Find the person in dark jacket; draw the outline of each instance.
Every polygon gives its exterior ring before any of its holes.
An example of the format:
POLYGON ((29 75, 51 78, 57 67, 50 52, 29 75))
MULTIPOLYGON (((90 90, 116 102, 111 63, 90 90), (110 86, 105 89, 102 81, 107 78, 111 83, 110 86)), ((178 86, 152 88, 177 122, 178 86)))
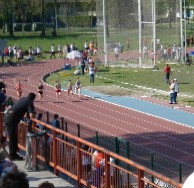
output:
POLYGON ((32 93, 29 93, 27 97, 20 98, 11 108, 4 116, 5 126, 8 132, 9 142, 9 153, 11 160, 23 160, 23 158, 19 156, 17 152, 18 150, 18 134, 17 136, 18 128, 18 124, 24 116, 26 113, 27 115, 27 117, 30 118, 35 116, 35 112, 34 101, 36 97, 36 94, 32 93))

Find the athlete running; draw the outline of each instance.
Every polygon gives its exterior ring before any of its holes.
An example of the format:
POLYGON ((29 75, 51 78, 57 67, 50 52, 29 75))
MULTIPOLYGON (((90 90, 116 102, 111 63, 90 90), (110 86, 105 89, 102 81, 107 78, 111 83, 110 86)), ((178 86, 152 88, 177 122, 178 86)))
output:
POLYGON ((18 99, 20 99, 22 95, 22 86, 19 80, 18 80, 15 87, 17 93, 18 99))
POLYGON ((44 87, 41 81, 39 81, 37 89, 38 91, 39 100, 42 105, 42 100, 44 91, 44 87))
POLYGON ((67 85, 67 95, 71 94, 69 93, 71 92, 73 96, 73 85, 70 79, 67 85))
POLYGON ((80 98, 81 90, 81 83, 79 78, 77 78, 75 85, 75 93, 79 95, 79 99, 80 98))
POLYGON ((57 82, 56 80, 55 87, 55 91, 57 99, 57 102, 59 102, 59 96, 61 96, 61 85, 58 80, 57 82))

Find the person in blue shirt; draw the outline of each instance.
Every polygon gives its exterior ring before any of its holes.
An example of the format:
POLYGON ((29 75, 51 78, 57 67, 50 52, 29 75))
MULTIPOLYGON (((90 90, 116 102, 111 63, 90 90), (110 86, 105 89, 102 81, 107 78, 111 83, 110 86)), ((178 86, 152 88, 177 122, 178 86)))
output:
POLYGON ((58 114, 54 114, 54 118, 52 119, 50 123, 53 127, 58 128, 60 128, 60 123, 58 119, 58 114))

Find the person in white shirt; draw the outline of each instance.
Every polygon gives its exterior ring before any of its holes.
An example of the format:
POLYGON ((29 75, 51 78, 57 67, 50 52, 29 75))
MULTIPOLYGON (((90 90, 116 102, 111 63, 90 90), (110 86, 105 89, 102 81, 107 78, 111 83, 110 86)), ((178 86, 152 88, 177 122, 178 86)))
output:
POLYGON ((61 58, 63 54, 62 49, 61 43, 59 43, 58 48, 58 52, 59 58, 61 58))
POLYGON ((90 78, 90 83, 94 83, 94 75, 95 71, 94 66, 90 65, 92 66, 89 66, 89 70, 90 78))
POLYGON ((177 101, 177 95, 179 92, 179 88, 176 77, 174 80, 174 102, 176 105, 177 101))
POLYGON ((51 59, 54 55, 54 58, 56 58, 55 55, 55 47, 53 43, 51 46, 50 53, 51 53, 50 58, 51 59))
POLYGON ((115 57, 115 61, 118 61, 120 50, 118 46, 117 45, 114 49, 115 57))
POLYGON ((37 53, 37 57, 40 58, 41 54, 41 50, 40 46, 37 46, 36 53, 37 53))

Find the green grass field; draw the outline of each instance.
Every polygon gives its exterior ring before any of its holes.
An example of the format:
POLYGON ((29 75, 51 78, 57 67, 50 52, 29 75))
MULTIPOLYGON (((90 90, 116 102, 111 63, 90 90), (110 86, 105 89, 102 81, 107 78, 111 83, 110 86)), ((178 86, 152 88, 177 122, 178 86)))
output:
MULTIPOLYGON (((169 86, 165 83, 163 71, 165 64, 163 63, 157 64, 159 70, 146 69, 132 68, 106 68, 102 66, 98 68, 100 68, 100 72, 99 76, 102 78, 96 77, 95 82, 92 86, 109 86, 114 85, 126 88, 133 91, 140 90, 140 88, 134 85, 142 86, 148 88, 152 88, 158 90, 169 91, 169 86)), ((52 37, 50 30, 46 33, 47 37, 43 38, 40 37, 40 32, 32 33, 33 32, 18 33, 14 33, 15 37, 13 38, 9 38, 8 34, 0 34, 0 37, 6 39, 8 44, 15 45, 23 49, 28 50, 29 46, 35 47, 38 45, 42 46, 43 51, 50 51, 50 45, 54 43, 56 47, 60 42, 64 45, 74 42, 79 49, 83 49, 84 42, 92 40, 97 41, 96 32, 95 30, 89 31, 91 30, 85 31, 81 30, 77 31, 70 30, 58 32, 57 37, 52 37)), ((171 78, 177 78, 179 84, 180 90, 180 94, 185 94, 185 97, 179 97, 179 102, 184 104, 193 106, 194 98, 194 65, 189 66, 177 64, 175 65, 170 65, 172 70, 173 74, 171 78), (193 96, 190 98, 186 96, 193 96)), ((71 79, 74 83, 77 77, 77 76, 73 74, 74 70, 73 68, 71 71, 64 71, 56 73, 50 76, 47 80, 52 86, 56 80, 60 80, 64 88, 66 85, 68 80, 71 79)), ((89 82, 89 75, 85 74, 85 76, 79 75, 83 87, 88 87, 92 85, 89 82)), ((151 95, 168 100, 168 96, 159 94, 154 91, 151 95)), ((49 54, 44 53, 43 58, 45 59, 49 58, 49 54)), ((142 88, 142 93, 147 91, 142 88)), ((113 94, 118 95, 116 92, 113 94)))

